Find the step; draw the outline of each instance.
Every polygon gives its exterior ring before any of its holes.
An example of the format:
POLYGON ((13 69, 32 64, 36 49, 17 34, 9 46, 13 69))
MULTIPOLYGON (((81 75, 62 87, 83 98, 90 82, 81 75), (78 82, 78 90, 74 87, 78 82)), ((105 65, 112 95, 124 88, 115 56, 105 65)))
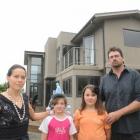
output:
MULTIPOLYGON (((28 131, 30 132, 34 132, 41 133, 38 129, 42 121, 42 120, 39 121, 35 121, 29 120, 29 124, 28 131)), ((41 106, 36 106, 35 111, 36 112, 46 111, 45 110, 45 108, 41 106)))
POLYGON ((28 132, 29 136, 29 140, 41 140, 41 133, 32 132, 28 132))
POLYGON ((41 133, 38 129, 42 121, 31 121, 30 119, 29 124, 28 131, 30 132, 34 132, 41 133))

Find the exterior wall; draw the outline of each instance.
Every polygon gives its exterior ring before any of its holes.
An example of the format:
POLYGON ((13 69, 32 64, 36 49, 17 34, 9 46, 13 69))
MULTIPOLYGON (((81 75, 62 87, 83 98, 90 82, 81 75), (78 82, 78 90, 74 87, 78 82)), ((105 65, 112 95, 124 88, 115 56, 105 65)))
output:
POLYGON ((101 27, 94 33, 95 41, 95 60, 96 66, 97 66, 99 70, 104 69, 104 59, 103 44, 103 30, 101 27))
MULTIPOLYGON (((72 45, 71 42, 72 37, 73 38, 75 34, 73 33, 64 32, 60 32, 60 33, 57 38, 57 43, 56 47, 57 45, 56 49, 60 48, 60 50, 59 54, 57 54, 55 55, 60 57, 60 61, 59 58, 55 58, 58 59, 55 61, 59 62, 57 64, 57 68, 58 68, 56 73, 58 73, 62 71, 63 69, 63 54, 62 53, 63 49, 63 45, 72 45)), ((57 51, 56 53, 58 53, 57 51)))
POLYGON ((81 103, 81 99, 80 101, 77 97, 76 99, 76 87, 75 89, 76 81, 76 76, 73 75, 72 78, 72 97, 68 97, 67 100, 68 98, 68 104, 72 105, 71 106, 71 110, 70 110, 73 114, 75 110, 75 109, 79 107, 80 104, 77 103, 81 103))
POLYGON ((86 65, 88 66, 82 65, 74 65, 70 66, 70 67, 66 69, 62 72, 59 74, 57 74, 57 78, 59 79, 61 75, 62 78, 60 79, 65 79, 67 77, 74 75, 86 75, 84 76, 93 75, 95 76, 96 75, 100 75, 101 73, 98 69, 98 67, 94 66, 86 65), (94 75, 93 73, 94 70, 94 75))
MULTIPOLYGON (((60 84, 63 85, 63 79, 70 77, 72 78, 72 97, 67 97, 68 101, 68 102, 72 107, 72 111, 73 113, 75 109, 80 107, 81 101, 81 97, 77 97, 76 95, 77 89, 76 76, 102 76, 102 72, 98 71, 101 70, 102 70, 104 65, 103 64, 103 32, 101 27, 100 29, 95 32, 95 58, 96 64, 95 66, 91 65, 73 65, 69 67, 62 71, 62 69, 56 76, 56 80, 60 81, 60 84)), ((57 39, 57 47, 60 46, 61 54, 62 56, 62 47, 61 47, 63 44, 68 45, 73 45, 70 42, 72 38, 75 34, 70 34, 62 32, 61 32, 57 39)), ((82 61, 84 56, 85 55, 81 53, 80 56, 80 61, 82 61)), ((82 44, 78 47, 83 47, 83 42, 80 43, 82 44)), ((62 64, 63 60, 61 57, 61 66, 62 64)))
POLYGON ((55 77, 56 75, 56 46, 57 40, 54 38, 49 38, 45 46, 45 73, 44 78, 51 77, 55 77))
MULTIPOLYGON (((101 26, 100 28, 91 34, 91 37, 93 34, 94 39, 95 51, 94 49, 95 53, 95 65, 96 69, 101 70, 105 69, 104 68, 104 59, 103 44, 103 30, 101 26)), ((83 50, 79 50, 81 51, 80 54, 80 61, 83 62, 84 60, 84 51, 83 50)), ((80 45, 80 47, 84 47, 83 44, 83 42, 81 42, 80 45)))
POLYGON ((57 38, 57 48, 60 47, 65 44, 68 45, 72 45, 71 42, 72 38, 77 34, 74 33, 64 32, 60 32, 60 33, 57 38))
POLYGON ((70 104, 72 108, 71 112, 72 110, 72 114, 73 113, 75 109, 79 108, 81 103, 81 97, 77 97, 76 95, 77 89, 76 76, 102 76, 102 71, 101 73, 98 69, 98 67, 92 66, 88 65, 90 66, 80 65, 73 65, 66 69, 62 72, 58 74, 57 75, 56 81, 57 80, 59 80, 62 86, 63 79, 65 79, 69 77, 72 77, 72 97, 67 97, 69 105, 70 104))
POLYGON ((27 73, 26 86, 26 90, 28 97, 30 94, 30 78, 31 64, 31 59, 28 55, 27 60, 28 58, 27 65, 27 73))
POLYGON ((132 18, 126 18, 128 19, 123 18, 125 19, 106 20, 104 25, 105 37, 106 60, 106 66, 108 66, 107 59, 108 61, 107 52, 109 48, 109 47, 116 46, 121 48, 124 54, 125 62, 128 67, 133 68, 140 69, 140 62, 139 64, 140 56, 140 48, 132 47, 128 47, 124 45, 123 29, 127 29, 138 30, 139 32, 140 28, 140 21, 132 18))

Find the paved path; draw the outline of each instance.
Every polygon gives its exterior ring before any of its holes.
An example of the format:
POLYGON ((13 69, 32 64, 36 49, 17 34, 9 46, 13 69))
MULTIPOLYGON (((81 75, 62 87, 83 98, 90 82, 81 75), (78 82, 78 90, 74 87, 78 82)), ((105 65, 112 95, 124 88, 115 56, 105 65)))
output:
POLYGON ((30 139, 28 140, 41 140, 41 133, 38 129, 39 125, 40 127, 41 121, 31 121, 30 119, 29 126, 29 130, 28 128, 29 132, 28 130, 29 136, 30 139))
POLYGON ((29 140, 41 140, 41 133, 33 132, 28 132, 29 134, 29 140))

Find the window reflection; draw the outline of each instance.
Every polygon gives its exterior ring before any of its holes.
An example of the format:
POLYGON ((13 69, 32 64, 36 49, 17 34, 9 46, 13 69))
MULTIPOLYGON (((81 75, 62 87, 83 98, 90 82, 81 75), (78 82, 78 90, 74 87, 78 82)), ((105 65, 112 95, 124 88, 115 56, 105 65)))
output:
POLYGON ((85 50, 85 63, 88 64, 95 64, 94 55, 94 37, 92 36, 87 36, 89 37, 84 37, 83 41, 85 50))
POLYGON ((83 88, 88 84, 93 84, 97 86, 99 86, 100 78, 100 76, 77 76, 76 80, 77 78, 77 96, 81 96, 83 88))
POLYGON ((140 31, 137 31, 125 29, 123 30, 124 40, 124 45, 130 47, 140 47, 140 31))
POLYGON ((42 69, 42 61, 41 63, 42 59, 41 58, 33 57, 31 59, 31 79, 30 77, 31 81, 30 79, 31 83, 37 83, 41 82, 41 81, 42 77, 41 79, 42 75, 41 71, 42 69))

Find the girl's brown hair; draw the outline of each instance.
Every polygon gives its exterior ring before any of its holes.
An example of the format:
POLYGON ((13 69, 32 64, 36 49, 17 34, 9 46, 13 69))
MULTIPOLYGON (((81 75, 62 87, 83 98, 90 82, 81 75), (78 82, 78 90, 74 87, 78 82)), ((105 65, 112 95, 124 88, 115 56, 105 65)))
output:
POLYGON ((97 96, 97 100, 95 104, 95 108, 97 109, 97 113, 100 115, 104 114, 105 113, 105 109, 101 100, 99 92, 99 88, 97 86, 89 84, 90 85, 86 85, 83 90, 82 93, 82 101, 80 109, 80 113, 81 112, 85 109, 86 105, 86 103, 84 99, 84 96, 86 89, 90 89, 92 93, 96 95, 97 96))
POLYGON ((51 104, 52 107, 56 105, 57 104, 59 99, 64 99, 65 106, 67 106, 67 100, 65 96, 63 95, 65 94, 55 94, 57 95, 53 95, 52 99, 50 104, 51 104))

